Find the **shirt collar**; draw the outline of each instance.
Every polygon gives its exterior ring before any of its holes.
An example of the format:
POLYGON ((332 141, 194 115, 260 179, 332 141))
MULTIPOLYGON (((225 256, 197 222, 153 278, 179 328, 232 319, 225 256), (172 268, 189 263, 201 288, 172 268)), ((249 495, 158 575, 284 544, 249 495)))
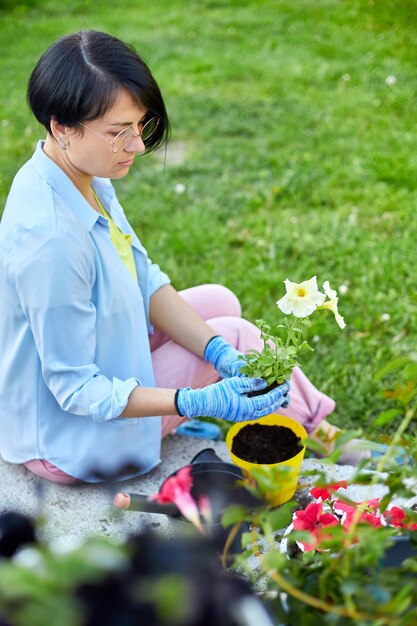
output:
POLYGON ((51 159, 47 156, 43 150, 44 141, 39 141, 31 160, 32 165, 40 176, 51 186, 58 195, 60 195, 84 224, 90 232, 99 218, 100 214, 94 210, 70 179, 58 165, 51 159))

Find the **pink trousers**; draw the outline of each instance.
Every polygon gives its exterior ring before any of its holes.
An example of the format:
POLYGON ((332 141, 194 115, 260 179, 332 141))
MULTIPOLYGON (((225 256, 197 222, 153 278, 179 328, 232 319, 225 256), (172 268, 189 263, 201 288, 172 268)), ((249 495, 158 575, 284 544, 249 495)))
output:
MULTIPOLYGON (((251 348, 260 350, 262 346, 259 329, 241 316, 241 308, 237 297, 228 289, 220 285, 208 284, 184 290, 179 293, 189 305, 211 326, 216 333, 222 336, 238 350, 244 353, 251 348)), ((219 377, 215 369, 209 364, 176 343, 157 329, 150 339, 156 386, 168 388, 191 387, 201 387, 218 381, 219 377)), ((303 424, 310 434, 325 417, 334 410, 335 402, 315 387, 299 368, 295 368, 291 377, 290 404, 286 409, 279 409, 279 412, 292 418, 303 424)), ((41 460, 31 460, 24 465, 34 473, 55 482, 68 483, 79 482, 48 462, 41 460)), ((162 438, 171 432, 188 418, 173 416, 162 416, 162 438)))

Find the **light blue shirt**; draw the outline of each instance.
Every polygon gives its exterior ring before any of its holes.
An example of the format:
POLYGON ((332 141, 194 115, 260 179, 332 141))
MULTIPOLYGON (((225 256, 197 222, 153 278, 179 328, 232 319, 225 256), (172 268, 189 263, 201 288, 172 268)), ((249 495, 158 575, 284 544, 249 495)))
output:
POLYGON ((150 259, 127 220, 109 180, 94 178, 92 185, 99 199, 120 230, 131 235, 138 282, 134 279, 121 260, 111 241, 108 220, 94 211, 64 172, 44 152, 40 141, 33 157, 23 166, 14 179, 0 226, 0 453, 6 461, 20 463, 35 459, 47 460, 72 476, 91 482, 97 481, 94 471, 111 472, 130 462, 139 468, 138 473, 145 473, 160 462, 161 417, 118 418, 127 404, 129 394, 138 385, 155 386, 149 340, 152 329, 149 319, 149 299, 155 291, 169 282, 169 278, 150 259))

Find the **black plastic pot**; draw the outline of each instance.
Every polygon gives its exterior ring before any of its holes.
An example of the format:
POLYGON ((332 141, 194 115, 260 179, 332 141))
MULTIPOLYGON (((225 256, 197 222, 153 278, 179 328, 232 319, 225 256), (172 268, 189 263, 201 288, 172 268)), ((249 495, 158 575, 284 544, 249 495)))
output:
POLYGON ((392 536, 393 544, 386 551, 381 563, 381 567, 399 567, 405 559, 417 556, 417 546, 411 542, 411 539, 407 536, 392 536))
MULTIPOLYGON (((236 483, 243 478, 242 470, 238 466, 221 460, 212 448, 206 448, 198 453, 190 462, 192 483, 191 495, 197 501, 203 494, 210 499, 213 521, 207 528, 208 532, 219 551, 223 551, 224 546, 230 532, 230 528, 223 528, 221 521, 224 510, 229 506, 239 504, 253 508, 259 505, 260 501, 249 493, 245 488, 236 483)), ((131 502, 130 510, 168 515, 173 521, 174 532, 177 524, 191 525, 188 521, 184 519, 175 504, 162 504, 149 500, 147 495, 140 494, 129 494, 131 502)), ((230 547, 229 552, 234 553, 241 551, 241 534, 248 530, 248 524, 243 524, 230 547)), ((176 475, 180 468, 166 479, 176 475)), ((162 489, 164 482, 159 489, 162 489)))

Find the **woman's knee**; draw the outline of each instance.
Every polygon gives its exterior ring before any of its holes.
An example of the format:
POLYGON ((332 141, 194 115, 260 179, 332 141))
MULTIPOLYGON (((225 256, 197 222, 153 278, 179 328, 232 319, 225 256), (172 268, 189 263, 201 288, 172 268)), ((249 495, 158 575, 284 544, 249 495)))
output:
POLYGON ((232 290, 220 284, 215 284, 217 285, 213 285, 215 293, 213 295, 226 311, 222 314, 225 316, 240 317, 242 312, 240 302, 238 298, 232 290))
POLYGON ((209 325, 220 335, 226 339, 231 345, 241 352, 245 353, 249 350, 253 349, 257 350, 261 350, 263 345, 260 335, 259 329, 253 324, 244 318, 238 317, 220 317, 208 320, 209 325))
POLYGON ((204 284, 180 291, 180 294, 188 304, 189 304, 206 320, 217 317, 241 317, 241 305, 236 295, 228 288, 219 284, 204 284))

